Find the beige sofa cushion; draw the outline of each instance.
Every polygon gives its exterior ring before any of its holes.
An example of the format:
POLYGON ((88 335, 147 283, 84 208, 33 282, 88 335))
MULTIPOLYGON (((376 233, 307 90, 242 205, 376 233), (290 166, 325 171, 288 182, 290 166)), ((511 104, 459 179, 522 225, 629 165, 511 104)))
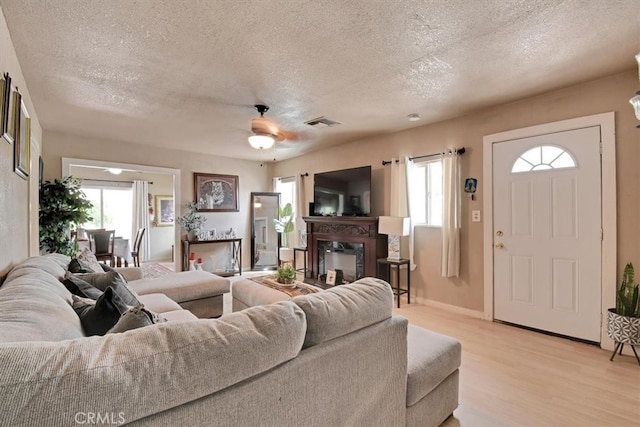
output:
POLYGON ((161 293, 166 295, 171 299, 178 303, 206 298, 216 296, 228 292, 230 288, 230 280, 205 271, 187 271, 185 272, 179 272, 155 278, 136 280, 128 283, 129 287, 140 295, 152 293, 161 293))
POLYGON ((69 258, 63 255, 54 254, 45 256, 30 258, 15 266, 10 272, 0 288, 0 343, 23 341, 56 341, 83 337, 83 332, 80 321, 72 307, 71 294, 59 280, 64 277, 65 271, 63 266, 69 263, 69 258))
MULTIPOLYGON (((295 304, 287 301, 272 305, 252 308, 215 319, 168 322, 116 334, 51 343, 37 342, 0 344, 0 366, 12 366, 0 378, 0 412, 6 425, 36 425, 35 420, 46 420, 49 425, 74 425, 75 413, 90 411, 94 413, 123 413, 126 421, 131 422, 203 397, 257 375, 296 357, 302 347, 306 326, 304 314, 295 304)), ((222 412, 229 408, 217 408, 222 412)))
POLYGON ((451 374, 458 369, 461 363, 461 345, 459 341, 451 337, 440 334, 409 324, 407 334, 408 359, 407 374, 407 407, 414 405, 433 390, 451 374))
POLYGON ((148 310, 158 313, 163 313, 178 310, 182 310, 179 304, 169 298, 163 294, 146 294, 138 297, 139 302, 143 304, 148 310))
POLYGON ((305 313, 308 324, 304 347, 309 347, 341 336, 391 317, 393 304, 393 295, 389 284, 379 279, 371 278, 363 278, 351 284, 334 287, 322 292, 295 297, 290 300, 300 306, 305 313))

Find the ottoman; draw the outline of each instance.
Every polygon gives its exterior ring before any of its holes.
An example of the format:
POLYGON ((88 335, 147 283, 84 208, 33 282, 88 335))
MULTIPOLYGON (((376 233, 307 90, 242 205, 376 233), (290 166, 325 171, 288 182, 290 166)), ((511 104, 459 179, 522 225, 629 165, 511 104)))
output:
POLYGON ((163 294, 179 304, 183 308, 190 311, 199 318, 208 318, 221 316, 223 312, 223 294, 230 291, 230 280, 202 270, 191 271, 179 272, 155 278, 135 280, 128 282, 128 286, 140 295, 159 293, 163 294))
POLYGON ((292 297, 282 291, 262 285, 250 279, 240 279, 233 282, 232 287, 232 312, 240 311, 246 308, 256 306, 269 304, 285 300, 290 300, 292 297))

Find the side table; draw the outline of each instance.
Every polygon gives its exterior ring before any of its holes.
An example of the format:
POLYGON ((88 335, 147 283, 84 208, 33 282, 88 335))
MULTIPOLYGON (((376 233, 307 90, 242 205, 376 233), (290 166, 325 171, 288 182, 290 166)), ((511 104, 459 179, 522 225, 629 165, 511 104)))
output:
POLYGON ((400 308, 400 296, 403 294, 407 294, 407 301, 410 305, 410 260, 408 259, 390 260, 386 258, 379 258, 377 261, 377 277, 390 283, 391 284, 391 272, 392 267, 395 267, 396 275, 396 279, 395 288, 391 285, 393 294, 397 297, 397 307, 400 308), (402 265, 407 265, 407 289, 400 288, 400 273, 402 265), (382 277, 383 265, 385 272, 385 277, 382 277))
POLYGON ((302 273, 304 278, 306 278, 307 270, 307 254, 308 250, 307 247, 294 247, 293 249, 294 253, 293 264, 295 271, 298 272, 302 273), (302 252, 303 260, 303 268, 297 268, 297 252, 302 252))

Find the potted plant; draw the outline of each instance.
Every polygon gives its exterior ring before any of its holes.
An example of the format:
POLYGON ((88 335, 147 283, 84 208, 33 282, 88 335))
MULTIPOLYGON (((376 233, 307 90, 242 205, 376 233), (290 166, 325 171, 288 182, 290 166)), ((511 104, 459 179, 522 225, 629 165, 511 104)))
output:
POLYGON ((39 193, 39 237, 40 249, 42 253, 51 253, 55 252, 71 256, 75 255, 77 251, 75 243, 71 238, 71 225, 77 226, 92 220, 89 213, 93 206, 80 189, 81 179, 68 176, 59 180, 47 181, 40 184, 39 193))
POLYGON ((290 284, 294 283, 296 276, 296 272, 292 265, 287 264, 277 269, 276 275, 276 279, 278 283, 286 284, 290 284))
POLYGON ((202 225, 206 220, 206 218, 199 214, 198 210, 202 204, 198 202, 194 201, 186 204, 186 213, 180 217, 175 220, 184 228, 187 233, 187 240, 190 242, 194 242, 198 240, 197 233, 202 225))
POLYGON ((293 209, 291 203, 287 203, 284 207, 278 206, 278 218, 273 220, 274 227, 278 233, 282 233, 282 247, 289 247, 288 243, 288 239, 289 233, 294 231, 294 221, 293 209))
POLYGON ((620 355, 625 344, 630 344, 640 365, 640 359, 634 347, 640 344, 640 315, 639 294, 639 285, 635 283, 635 275, 632 263, 627 263, 624 270, 621 284, 616 293, 616 309, 612 308, 608 310, 607 319, 607 334, 611 339, 615 341, 616 345, 610 360, 613 360, 617 351, 620 355))

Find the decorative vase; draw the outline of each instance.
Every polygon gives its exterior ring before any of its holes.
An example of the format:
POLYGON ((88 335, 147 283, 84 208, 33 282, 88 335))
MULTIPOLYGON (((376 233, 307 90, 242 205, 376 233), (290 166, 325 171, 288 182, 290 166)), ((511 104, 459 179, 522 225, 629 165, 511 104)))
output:
POLYGON ((189 260, 189 271, 194 271, 195 269, 195 260, 189 260))
POLYGON ((196 230, 191 230, 187 232, 187 240, 190 242, 194 242, 198 241, 198 237, 197 232, 196 230))
POLYGON ((203 263, 201 262, 195 264, 195 270, 201 270, 202 272, 203 268, 202 267, 203 263))
POLYGON ((294 279, 288 278, 277 278, 277 282, 283 284, 292 284, 294 281, 294 279))

